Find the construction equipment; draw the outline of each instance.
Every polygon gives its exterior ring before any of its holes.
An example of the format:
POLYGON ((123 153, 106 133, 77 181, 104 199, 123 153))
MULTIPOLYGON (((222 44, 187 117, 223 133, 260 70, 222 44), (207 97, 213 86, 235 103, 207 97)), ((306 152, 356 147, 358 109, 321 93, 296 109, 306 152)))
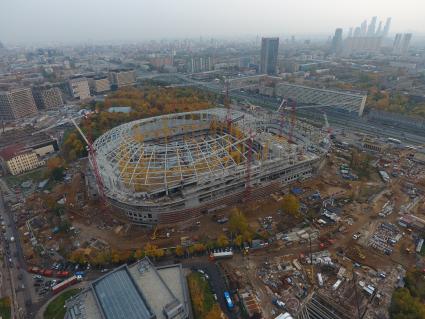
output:
MULTIPOLYGON (((88 147, 89 158, 89 162, 91 163, 95 176, 96 182, 98 188, 99 196, 102 202, 102 203, 106 203, 105 198, 104 187, 97 163, 96 156, 96 152, 94 147, 92 143, 85 135, 81 129, 76 122, 74 118, 69 119, 75 127, 86 143, 88 147)), ((89 116, 85 118, 89 121, 89 116)))
POLYGON ((280 105, 277 110, 278 111, 276 112, 280 114, 280 129, 279 134, 282 138, 283 134, 284 123, 285 109, 286 107, 284 106, 287 106, 287 101, 284 99, 282 99, 282 101, 280 105))

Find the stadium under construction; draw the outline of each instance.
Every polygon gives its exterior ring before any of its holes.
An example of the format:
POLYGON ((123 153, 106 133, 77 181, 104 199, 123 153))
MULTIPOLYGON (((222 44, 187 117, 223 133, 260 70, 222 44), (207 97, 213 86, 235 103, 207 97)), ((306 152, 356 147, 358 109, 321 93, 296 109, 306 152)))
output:
POLYGON ((294 181, 305 179, 314 175, 326 153, 327 132, 302 121, 286 120, 278 114, 261 110, 251 111, 229 111, 223 108, 215 108, 199 111, 164 115, 130 122, 111 129, 95 141, 96 160, 103 186, 103 192, 107 200, 127 216, 131 222, 138 224, 168 224, 182 221, 232 205, 243 200, 259 198, 278 190, 294 181))

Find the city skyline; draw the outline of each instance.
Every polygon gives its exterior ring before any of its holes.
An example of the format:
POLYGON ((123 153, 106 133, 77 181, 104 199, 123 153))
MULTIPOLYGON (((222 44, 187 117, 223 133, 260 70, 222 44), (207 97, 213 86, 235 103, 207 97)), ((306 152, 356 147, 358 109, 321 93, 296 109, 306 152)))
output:
POLYGON ((285 2, 270 0, 260 3, 268 8, 273 8, 267 14, 264 19, 258 16, 258 3, 254 1, 199 1, 189 0, 179 1, 178 6, 167 0, 155 1, 141 1, 123 0, 118 7, 113 2, 95 0, 88 3, 81 0, 76 0, 72 5, 82 10, 65 10, 64 1, 45 0, 41 1, 6 0, 0 4, 0 41, 13 44, 94 42, 123 41, 141 41, 153 39, 195 38, 200 36, 226 38, 249 36, 281 36, 302 35, 326 37, 332 34, 336 27, 346 30, 364 20, 376 16, 393 18, 390 35, 409 32, 419 35, 425 34, 425 28, 418 13, 425 10, 425 5, 417 0, 406 0, 401 8, 395 1, 375 1, 371 3, 361 0, 348 13, 346 7, 340 6, 333 0, 325 0, 318 3, 311 3, 306 0, 285 2))

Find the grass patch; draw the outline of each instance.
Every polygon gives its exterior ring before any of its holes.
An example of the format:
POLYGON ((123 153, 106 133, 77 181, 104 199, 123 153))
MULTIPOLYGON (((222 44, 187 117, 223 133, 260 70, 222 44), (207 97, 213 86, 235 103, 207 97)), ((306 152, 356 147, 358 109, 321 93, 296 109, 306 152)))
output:
POLYGON ((207 280, 202 277, 199 273, 193 271, 188 277, 188 284, 192 303, 192 307, 195 319, 199 319, 206 318, 213 315, 213 313, 220 315, 221 311, 213 296, 213 294, 210 288, 207 280))
POLYGON ((1 299, 0 300, 0 317, 4 319, 10 319, 11 317, 11 301, 9 297, 5 297, 1 299))
POLYGON ((8 185, 13 188, 14 187, 19 186, 24 182, 28 180, 32 180, 34 182, 32 183, 37 183, 45 179, 45 176, 46 168, 38 168, 38 169, 25 173, 18 175, 15 176, 11 175, 5 177, 5 180, 8 185))
POLYGON ((44 319, 63 319, 65 315, 66 311, 65 306, 64 308, 65 302, 66 300, 75 295, 81 290, 78 289, 73 289, 66 291, 58 296, 52 301, 50 302, 45 311, 43 315, 44 319))

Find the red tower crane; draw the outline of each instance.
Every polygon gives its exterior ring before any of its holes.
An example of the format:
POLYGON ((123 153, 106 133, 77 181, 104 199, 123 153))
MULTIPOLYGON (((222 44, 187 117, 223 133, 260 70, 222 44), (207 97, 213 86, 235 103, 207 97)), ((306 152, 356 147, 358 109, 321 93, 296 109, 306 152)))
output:
MULTIPOLYGON (((99 194, 100 199, 103 204, 107 203, 106 202, 105 199, 105 195, 103 182, 100 174, 99 169, 97 162, 96 155, 96 151, 93 145, 91 140, 92 140, 91 134, 88 134, 89 138, 87 138, 81 129, 73 118, 71 118, 71 121, 76 128, 79 133, 87 144, 88 153, 89 157, 89 162, 91 163, 94 173, 99 194)), ((89 124, 90 124, 90 120, 89 115, 85 117, 88 122, 89 120, 89 124)))

